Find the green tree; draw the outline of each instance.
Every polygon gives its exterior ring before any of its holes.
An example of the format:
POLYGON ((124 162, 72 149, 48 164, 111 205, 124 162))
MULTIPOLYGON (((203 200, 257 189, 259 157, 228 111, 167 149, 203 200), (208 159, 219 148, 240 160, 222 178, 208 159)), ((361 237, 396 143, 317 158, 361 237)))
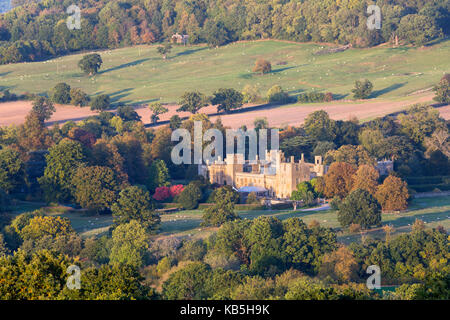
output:
POLYGON ((267 95, 267 99, 269 103, 273 103, 284 104, 289 103, 290 99, 288 93, 283 90, 281 86, 277 85, 274 85, 268 90, 267 95))
POLYGON ((170 184, 169 180, 170 178, 168 169, 164 160, 155 160, 151 165, 149 171, 149 189, 153 192, 158 187, 165 186, 169 186, 170 184))
POLYGON ((334 120, 330 119, 328 113, 323 110, 319 110, 321 111, 316 111, 308 115, 308 116, 305 120, 304 127, 307 134, 313 139, 317 141, 333 141, 335 138, 335 124, 334 120))
POLYGON ((208 289, 207 285, 212 273, 211 268, 207 265, 201 262, 195 262, 189 264, 183 268, 171 274, 168 280, 163 283, 163 296, 169 300, 193 300, 204 299, 208 297, 208 289))
POLYGON ((91 103, 91 110, 96 111, 102 111, 106 110, 110 108, 110 97, 104 93, 93 98, 92 102, 91 103))
POLYGON ((202 226, 221 226, 224 222, 235 220, 237 216, 234 211, 235 204, 239 198, 238 194, 228 186, 224 186, 216 190, 214 198, 214 204, 204 210, 202 226))
POLYGON ((436 94, 436 95, 433 99, 439 103, 450 104, 450 74, 446 74, 434 88, 433 90, 436 94))
POLYGON ((297 190, 294 190, 291 195, 291 200, 302 201, 303 201, 304 204, 308 206, 314 204, 317 197, 317 195, 313 187, 310 182, 306 181, 302 182, 297 185, 297 190))
POLYGON ((0 283, 0 296, 6 300, 32 300, 57 299, 59 294, 66 286, 67 279, 69 275, 66 273, 67 269, 73 262, 69 260, 67 256, 46 250, 39 251, 29 256, 22 250, 18 250, 11 256, 0 257, 0 279, 3 279, 0 283))
POLYGON ((0 150, 0 189, 7 193, 16 190, 24 184, 25 168, 25 164, 21 158, 19 152, 13 149, 9 148, 5 148, 0 150))
POLYGON ((431 18, 417 14, 409 14, 401 18, 400 23, 398 27, 398 35, 404 42, 413 44, 418 46, 422 46, 434 39, 441 37, 442 33, 431 18))
POLYGON ((155 298, 154 290, 143 284, 143 278, 136 267, 125 264, 121 265, 101 265, 99 268, 91 267, 82 270, 80 282, 82 283, 80 290, 71 290, 66 287, 59 296, 60 299, 66 300, 145 300, 155 298))
POLYGON ((365 81, 357 80, 355 83, 355 88, 352 90, 354 99, 365 99, 369 98, 373 90, 373 84, 367 79, 363 80, 365 81))
POLYGON ((232 88, 221 88, 214 92, 214 96, 210 102, 214 105, 218 105, 217 109, 218 112, 223 111, 226 113, 232 110, 241 108, 243 104, 243 95, 239 92, 232 88))
POLYGON ((65 104, 69 104, 71 99, 70 96, 70 91, 71 89, 69 85, 65 83, 58 83, 52 90, 51 95, 51 99, 54 103, 65 104))
POLYGON ((146 256, 145 256, 148 249, 148 235, 147 235, 144 227, 135 220, 131 220, 129 223, 121 224, 114 229, 112 233, 112 245, 110 259, 110 263, 113 265, 129 265, 138 268, 142 266, 145 260, 146 256))
POLYGON ((283 250, 287 256, 287 261, 288 265, 293 266, 297 269, 310 273, 318 270, 323 255, 334 250, 336 247, 337 241, 336 234, 330 229, 321 227, 309 228, 300 218, 289 218, 283 222, 283 250))
POLYGON ((444 121, 441 117, 440 119, 439 111, 432 107, 427 105, 422 105, 418 104, 411 107, 405 114, 401 114, 398 116, 401 126, 401 131, 409 137, 413 141, 417 144, 424 142, 425 138, 431 136, 434 131, 439 128, 443 127, 444 121))
POLYGON ((170 123, 169 125, 171 130, 175 130, 181 127, 182 122, 181 118, 177 115, 173 115, 170 119, 170 123))
POLYGON ((368 192, 360 189, 357 189, 352 192, 344 199, 339 207, 338 216, 338 220, 343 227, 347 227, 351 224, 358 224, 365 228, 375 225, 379 225, 381 222, 381 207, 377 200, 368 192))
POLYGON ((40 96, 37 96, 34 100, 32 104, 32 112, 37 115, 38 119, 42 122, 51 118, 52 115, 56 110, 53 104, 48 98, 40 96))
POLYGON ((166 44, 159 46, 158 46, 157 50, 160 55, 162 55, 163 59, 165 60, 167 59, 167 55, 171 52, 172 46, 170 43, 166 43, 166 44))
POLYGON ((90 76, 91 76, 97 73, 101 66, 103 62, 100 55, 98 54, 90 54, 83 56, 83 57, 78 63, 79 68, 86 74, 90 76))
POLYGON ((115 173, 110 167, 94 166, 80 166, 77 170, 73 177, 72 182, 74 186, 74 194, 76 202, 84 208, 96 211, 98 213, 108 208, 110 208, 116 199, 119 188, 117 178, 115 173))
POLYGON ((178 201, 182 206, 183 208, 187 210, 191 210, 197 208, 199 202, 202 197, 202 192, 200 188, 197 183, 193 182, 190 182, 184 189, 180 194, 178 197, 178 201))
POLYGON ((195 91, 193 92, 187 92, 183 94, 179 103, 180 107, 180 108, 177 109, 177 112, 183 111, 193 113, 191 114, 196 114, 200 109, 208 105, 206 97, 202 93, 195 91))
POLYGON ((85 158, 82 145, 78 142, 64 138, 63 140, 49 149, 49 153, 46 157, 46 162, 47 164, 43 176, 37 179, 44 191, 45 198, 48 202, 53 201, 67 201, 71 198, 73 190, 72 178, 78 167, 84 162, 85 158))
POLYGON ((79 88, 73 88, 71 89, 70 90, 70 103, 73 105, 83 107, 88 105, 90 101, 90 99, 88 95, 83 91, 79 88))
POLYGON ((151 104, 150 103, 149 108, 152 113, 151 118, 152 123, 156 124, 159 119, 159 115, 162 114, 166 113, 168 112, 168 108, 164 107, 160 102, 155 102, 151 104))
POLYGON ((119 194, 118 200, 112 205, 111 209, 115 224, 118 225, 130 222, 132 220, 136 220, 149 232, 153 232, 158 229, 160 222, 160 217, 154 212, 152 202, 149 193, 145 190, 136 186, 124 188, 119 194))

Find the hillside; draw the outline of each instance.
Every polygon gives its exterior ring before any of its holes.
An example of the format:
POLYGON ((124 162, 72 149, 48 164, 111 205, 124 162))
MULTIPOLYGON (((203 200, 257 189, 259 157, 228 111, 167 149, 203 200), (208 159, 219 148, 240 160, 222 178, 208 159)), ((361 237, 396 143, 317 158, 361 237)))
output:
POLYGON ((279 84, 292 95, 312 90, 333 92, 339 99, 349 99, 355 80, 366 77, 374 83, 372 98, 391 100, 404 97, 411 93, 432 87, 450 68, 450 40, 428 47, 419 48, 407 47, 392 48, 385 45, 370 49, 351 49, 344 52, 322 55, 314 55, 324 47, 317 44, 304 44, 274 41, 261 41, 241 42, 214 49, 201 45, 174 48, 167 61, 163 61, 156 50, 157 46, 138 46, 101 52, 104 63, 98 75, 90 78, 83 75, 77 65, 83 54, 71 55, 47 61, 6 65, 0 66, 0 87, 16 93, 44 93, 60 82, 65 82, 74 87, 80 87, 89 94, 94 95, 102 93, 109 94, 114 102, 141 104, 157 100, 168 103, 176 102, 185 91, 198 90, 208 94, 221 87, 233 87, 240 90, 247 84, 256 85, 263 96, 272 85, 279 84), (262 57, 271 61, 273 66, 272 73, 262 76, 251 72, 255 60, 262 57))

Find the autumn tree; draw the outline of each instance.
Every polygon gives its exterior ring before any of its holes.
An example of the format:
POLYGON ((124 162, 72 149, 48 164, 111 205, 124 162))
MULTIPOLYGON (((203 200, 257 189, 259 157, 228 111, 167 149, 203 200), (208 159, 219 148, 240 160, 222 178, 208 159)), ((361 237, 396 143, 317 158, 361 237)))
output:
POLYGON ((336 196, 340 197, 342 199, 348 195, 353 186, 353 177, 357 170, 351 165, 347 163, 341 162, 334 162, 330 167, 325 177, 325 188, 324 192, 326 197, 329 198, 336 196))
POLYGON ((323 278, 329 277, 339 283, 347 283, 358 279, 357 273, 358 269, 358 264, 352 252, 348 247, 344 246, 340 246, 338 249, 330 253, 324 254, 322 261, 319 271, 319 276, 323 278))
POLYGON ((272 67, 270 62, 264 59, 261 58, 257 60, 256 61, 252 71, 255 72, 262 74, 264 74, 268 73, 272 71, 272 67))
POLYGON ((374 196, 377 190, 378 184, 379 174, 377 170, 373 166, 367 165, 361 165, 356 172, 354 176, 353 190, 358 189, 366 190, 367 191, 374 196))
POLYGON ((22 153, 24 153, 35 150, 41 150, 46 149, 52 145, 53 141, 45 124, 40 120, 39 115, 32 111, 25 117, 25 123, 20 126, 18 131, 17 138, 19 147, 22 153))
POLYGON ((390 175, 384 181, 378 188, 375 196, 381 205, 384 212, 385 211, 397 211, 406 210, 408 206, 409 193, 407 183, 400 178, 390 175))

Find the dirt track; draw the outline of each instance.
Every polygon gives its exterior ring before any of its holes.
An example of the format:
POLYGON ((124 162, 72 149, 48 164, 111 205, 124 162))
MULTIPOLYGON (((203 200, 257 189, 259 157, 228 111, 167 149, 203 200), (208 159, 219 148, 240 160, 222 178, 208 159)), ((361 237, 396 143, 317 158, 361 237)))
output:
MULTIPOLYGON (((238 128, 245 124, 249 128, 253 126, 254 119, 260 117, 266 117, 271 126, 296 125, 303 123, 304 119, 312 112, 319 110, 323 110, 327 111, 332 119, 339 120, 345 120, 354 116, 360 119, 367 119, 381 116, 404 109, 405 106, 415 103, 428 102, 432 100, 432 95, 427 94, 418 96, 412 101, 396 101, 392 102, 382 101, 371 101, 364 103, 352 103, 336 102, 328 104, 289 106, 271 106, 254 110, 232 114, 224 115, 220 115, 220 117, 224 125, 234 128, 238 128)), ((25 116, 31 109, 31 102, 27 101, 19 101, 17 102, 9 102, 0 104, 0 126, 23 123, 25 116)), ((57 110, 48 123, 50 124, 61 123, 68 121, 79 121, 96 113, 91 111, 88 107, 82 108, 72 106, 60 105, 56 105, 57 110)), ((150 123, 151 112, 146 107, 141 107, 136 109, 145 124, 150 123)), ((178 106, 169 106, 169 112, 161 116, 161 121, 169 120, 172 115, 177 114, 176 110, 178 106)), ((450 106, 438 108, 442 116, 446 119, 450 119, 450 106)), ((201 110, 202 113, 211 114, 217 112, 215 107, 210 106, 201 110)), ((189 116, 189 113, 177 113, 182 117, 189 116)), ((210 116, 211 120, 215 121, 219 116, 210 116)))

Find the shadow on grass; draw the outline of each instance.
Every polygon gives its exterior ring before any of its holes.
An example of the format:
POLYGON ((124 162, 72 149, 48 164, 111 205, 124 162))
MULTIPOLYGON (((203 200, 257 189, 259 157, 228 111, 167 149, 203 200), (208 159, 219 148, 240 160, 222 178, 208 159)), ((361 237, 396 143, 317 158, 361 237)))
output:
POLYGON ((100 70, 97 74, 99 75, 110 72, 115 71, 140 64, 149 60, 151 59, 149 58, 144 58, 146 59, 141 59, 137 60, 114 67, 101 71, 100 70))
POLYGON ((384 94, 386 94, 393 91, 398 89, 404 86, 407 82, 403 82, 403 83, 394 84, 383 89, 375 91, 374 90, 370 96, 370 98, 376 98, 384 94))

